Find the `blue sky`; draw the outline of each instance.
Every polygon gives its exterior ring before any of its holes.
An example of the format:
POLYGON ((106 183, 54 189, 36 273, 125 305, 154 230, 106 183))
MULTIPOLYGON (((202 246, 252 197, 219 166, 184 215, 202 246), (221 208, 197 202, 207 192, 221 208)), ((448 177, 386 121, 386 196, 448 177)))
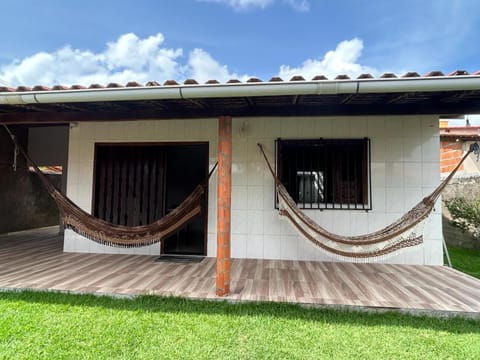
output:
POLYGON ((0 83, 12 86, 27 85, 82 84, 137 81, 143 83, 152 79, 162 83, 168 79, 182 80, 193 77, 202 82, 212 78, 224 81, 234 77, 244 80, 252 76, 266 80, 279 75, 287 81, 292 75, 301 74, 308 79, 317 73, 333 77, 341 72, 356 76, 365 71, 377 76, 388 71, 400 75, 407 71, 416 71, 423 74, 431 70, 439 70, 445 73, 458 69, 464 69, 470 72, 480 70, 480 7, 477 0, 339 0, 335 1, 319 0, 139 0, 133 1, 111 0, 2 0, 2 34, 0 38, 0 83))

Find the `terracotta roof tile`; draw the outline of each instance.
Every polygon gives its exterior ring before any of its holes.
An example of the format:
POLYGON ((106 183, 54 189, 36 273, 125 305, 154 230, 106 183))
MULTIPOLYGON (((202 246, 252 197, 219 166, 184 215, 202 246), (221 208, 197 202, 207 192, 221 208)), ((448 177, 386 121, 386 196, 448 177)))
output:
POLYGON ((420 77, 420 74, 416 72, 408 72, 403 75, 400 77, 405 78, 420 77))
POLYGON ((141 87, 143 86, 139 83, 135 81, 131 81, 127 83, 126 86, 127 87, 141 87))
POLYGON ((37 85, 35 86, 34 86, 32 90, 35 91, 46 91, 50 90, 50 88, 46 86, 41 85, 37 85))
POLYGON ((61 90, 66 90, 71 89, 67 86, 61 85, 56 85, 52 87, 52 90, 58 91, 61 90))
POLYGON ((469 73, 465 70, 456 70, 448 74, 448 76, 456 76, 465 75, 469 75, 469 73))
POLYGON ((294 76, 289 80, 292 81, 305 81, 305 80, 302 76, 296 75, 298 76, 294 76))
POLYGON ((397 78, 397 77, 394 73, 388 72, 383 74, 379 77, 384 79, 389 78, 397 78))
POLYGON ((27 86, 18 86, 16 89, 17 92, 21 92, 32 91, 32 88, 27 86))
POLYGON ((368 73, 364 73, 366 74, 362 74, 357 77, 357 79, 370 79, 374 78, 373 75, 372 75, 368 73))
POLYGON ((425 77, 429 77, 444 76, 444 74, 440 71, 432 71, 428 72, 428 73, 423 76, 425 77))
POLYGON ((124 86, 122 84, 116 83, 109 83, 107 86, 107 88, 123 88, 124 86))
MULTIPOLYGON (((5 86, 0 86, 0 92, 14 92, 43 91, 52 90, 57 91, 68 90, 87 89, 86 86, 75 84, 70 86, 56 85, 51 88, 44 85, 38 85, 32 88, 28 86, 19 86, 16 88, 5 86)), ((99 84, 92 84, 87 87, 90 89, 119 88, 128 87, 153 87, 162 86, 181 85, 175 80, 168 80, 162 85, 156 81, 150 81, 143 85, 134 81, 129 82, 125 85, 117 83, 111 83, 106 86, 99 84)), ((465 70, 456 70, 445 75, 440 71, 431 71, 422 76, 425 78, 441 76, 455 77, 453 76, 480 76, 480 70, 470 74, 465 70)), ((383 79, 390 79, 397 78, 397 74, 386 72, 376 78, 383 79)), ((413 78, 422 77, 416 72, 407 72, 400 77, 405 78, 413 78)), ((284 82, 297 82, 306 81, 304 77, 297 75, 284 82)), ((374 75, 367 73, 362 73, 356 79, 374 79, 374 75)), ((186 79, 182 84, 194 86, 200 84, 194 79, 186 79)), ((310 81, 325 81, 329 80, 325 75, 317 75, 310 81)), ((351 80, 349 76, 344 74, 340 74, 335 77, 335 80, 351 80)), ((260 78, 252 77, 245 82, 248 83, 254 83, 263 82, 260 78)), ((267 82, 283 82, 284 80, 278 76, 274 76, 267 82)), ((242 82, 237 79, 231 79, 226 82, 228 84, 238 84, 242 82)), ((204 84, 221 84, 217 79, 211 79, 204 84)))

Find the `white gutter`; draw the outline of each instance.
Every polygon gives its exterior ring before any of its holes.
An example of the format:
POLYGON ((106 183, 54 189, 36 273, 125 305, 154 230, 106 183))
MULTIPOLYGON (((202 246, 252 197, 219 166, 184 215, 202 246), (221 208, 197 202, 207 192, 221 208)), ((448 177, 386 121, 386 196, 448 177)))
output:
POLYGON ((447 91, 480 90, 480 76, 472 75, 465 76, 453 76, 418 78, 339 80, 300 81, 272 82, 232 84, 186 85, 143 87, 68 90, 60 90, 17 92, 6 92, 0 93, 0 104, 20 105, 25 104, 48 103, 66 103, 112 101, 124 101, 147 100, 177 99, 219 98, 260 96, 319 95, 369 93, 424 92, 447 91))

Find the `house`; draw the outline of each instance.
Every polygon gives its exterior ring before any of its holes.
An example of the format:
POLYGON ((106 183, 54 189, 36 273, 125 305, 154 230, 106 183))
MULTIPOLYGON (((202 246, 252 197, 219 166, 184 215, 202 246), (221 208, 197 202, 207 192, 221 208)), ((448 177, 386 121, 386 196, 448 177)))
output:
MULTIPOLYGON (((472 143, 478 141, 480 138, 480 126, 472 126, 469 124, 465 126, 449 126, 447 119, 440 122, 440 156, 441 174, 444 175, 452 171, 456 164, 461 159, 472 143)), ((478 177, 480 173, 480 166, 472 154, 462 166, 456 176, 467 177, 478 177)))
MULTIPOLYGON (((64 252, 151 254, 193 254, 217 257, 217 294, 228 293, 230 257, 331 261, 331 257, 306 240, 278 215, 273 179, 256 144, 261 143, 290 194, 312 219, 334 233, 353 235, 372 232, 382 228, 399 218, 440 183, 440 156, 439 118, 444 115, 474 113, 480 111, 480 73, 469 74, 464 70, 445 75, 439 72, 425 74, 408 73, 401 77, 388 73, 376 78, 367 73, 353 80, 342 74, 331 80, 321 76, 306 80, 298 76, 287 81, 277 78, 264 82, 254 77, 244 84, 235 79, 223 84, 213 80, 201 85, 190 79, 181 84, 169 80, 163 85, 153 82, 142 85, 137 83, 100 85, 47 88, 43 86, 0 89, 0 123, 19 128, 65 124, 69 126, 68 136, 67 195, 86 211, 111 222, 127 225, 144 224, 164 215, 177 206, 198 183, 202 182, 218 160, 218 173, 210 179, 201 215, 161 244, 135 249, 116 248, 98 244, 67 230, 64 237, 64 252)), ((413 247, 381 261, 392 263, 438 265, 443 263, 441 212, 439 202, 423 228, 423 246, 413 247)))

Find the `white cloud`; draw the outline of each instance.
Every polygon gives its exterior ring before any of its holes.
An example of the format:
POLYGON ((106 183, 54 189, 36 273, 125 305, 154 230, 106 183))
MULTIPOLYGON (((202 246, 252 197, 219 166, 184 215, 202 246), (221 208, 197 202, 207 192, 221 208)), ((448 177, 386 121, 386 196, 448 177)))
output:
POLYGON ((205 51, 197 48, 192 51, 189 55, 188 66, 188 73, 190 77, 201 83, 214 79, 220 82, 225 82, 231 79, 238 79, 245 82, 249 77, 246 75, 239 75, 234 73, 230 73, 227 66, 219 63, 209 54, 205 51))
POLYGON ((131 81, 146 82, 150 80, 176 78, 183 70, 178 61, 182 54, 182 49, 174 49, 163 47, 164 38, 161 33, 141 40, 135 34, 129 33, 121 36, 114 42, 108 43, 105 50, 97 53, 87 50, 73 49, 70 45, 50 53, 41 52, 21 60, 17 60, 7 65, 0 67, 0 77, 3 81, 13 85, 32 85, 77 84, 88 85, 94 83, 106 84, 110 82, 125 83, 131 81))
POLYGON ((328 51, 321 60, 315 59, 309 59, 303 62, 302 66, 296 67, 291 67, 288 65, 282 65, 280 68, 279 76, 286 80, 290 79, 293 75, 301 75, 306 79, 310 79, 317 75, 324 75, 329 78, 333 78, 337 75, 342 74, 346 74, 353 78, 363 73, 370 73, 374 75, 378 74, 378 70, 374 68, 359 64, 358 61, 361 55, 363 48, 363 41, 357 38, 350 40, 346 40, 339 43, 335 50, 328 51))
MULTIPOLYGON (((220 3, 232 7, 236 11, 243 11, 254 8, 259 8, 263 9, 274 4, 276 0, 196 0, 203 2, 209 2, 220 3)), ((310 4, 308 0, 282 0, 282 2, 287 4, 291 6, 294 10, 302 12, 310 11, 310 4)))
MULTIPOLYGON (((185 57, 181 48, 169 48, 164 46, 165 39, 161 33, 141 39, 131 32, 120 36, 116 41, 107 43, 103 51, 97 52, 76 49, 68 45, 51 53, 41 52, 0 67, 0 78, 2 82, 12 86, 27 85, 42 85, 51 86, 57 84, 69 85, 78 84, 86 86, 97 83, 105 85, 112 82, 125 84, 131 80, 144 84, 152 79, 161 83, 172 78, 182 83, 186 78, 192 78, 201 83, 214 79, 222 83, 234 78, 244 82, 251 76, 230 71, 227 65, 221 63, 205 50, 196 48, 185 57)), ((359 60, 363 47, 363 42, 357 38, 339 43, 336 49, 327 52, 322 59, 308 59, 300 66, 281 65, 278 75, 288 81, 293 75, 301 75, 307 80, 319 74, 332 78, 339 74, 348 74, 351 78, 363 73, 379 74, 376 69, 360 64, 359 60)))

